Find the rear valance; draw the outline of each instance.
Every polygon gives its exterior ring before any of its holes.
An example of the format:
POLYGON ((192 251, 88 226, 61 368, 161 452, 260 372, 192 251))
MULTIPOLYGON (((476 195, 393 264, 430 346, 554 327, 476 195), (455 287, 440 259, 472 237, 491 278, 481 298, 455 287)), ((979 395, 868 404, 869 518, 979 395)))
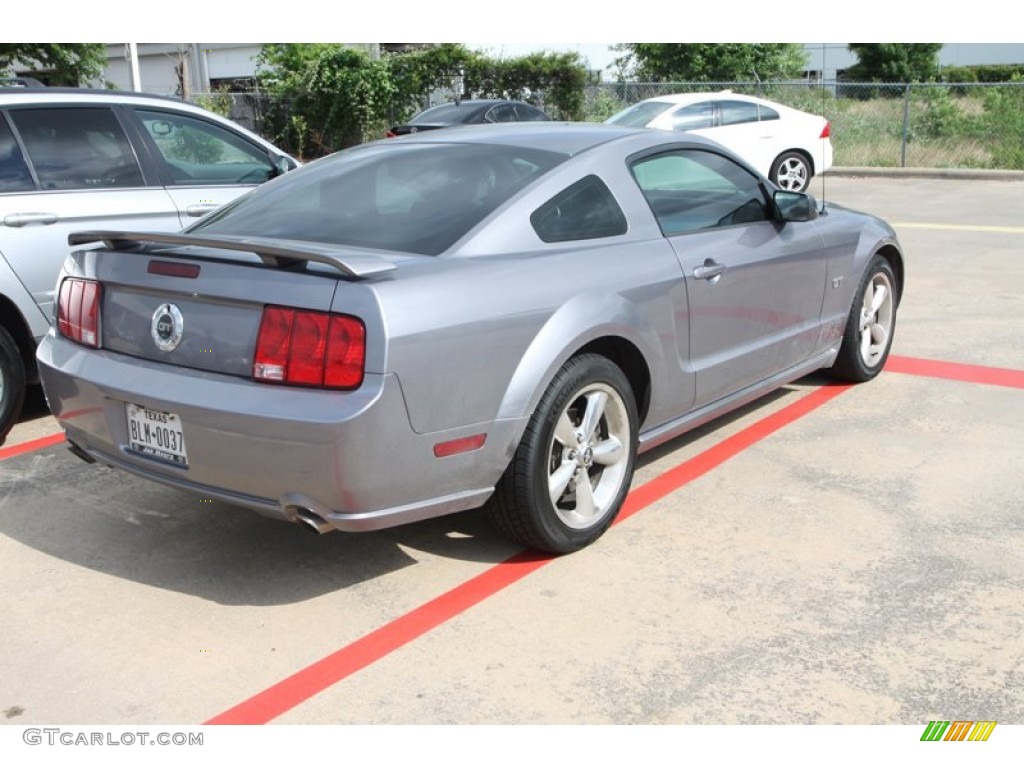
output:
POLYGON ((304 263, 311 262, 327 265, 352 278, 363 278, 391 271, 396 268, 392 262, 375 255, 360 253, 305 241, 260 239, 226 235, 214 237, 187 234, 144 232, 102 231, 86 231, 69 235, 68 242, 73 246, 102 241, 108 249, 118 251, 130 251, 148 244, 197 247, 253 253, 269 266, 285 269, 304 263))

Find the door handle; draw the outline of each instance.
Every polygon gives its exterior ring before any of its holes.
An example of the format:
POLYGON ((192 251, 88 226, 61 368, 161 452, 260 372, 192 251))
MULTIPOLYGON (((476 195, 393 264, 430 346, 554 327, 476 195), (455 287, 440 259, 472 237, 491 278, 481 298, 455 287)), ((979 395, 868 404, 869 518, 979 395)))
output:
POLYGON ((200 217, 220 207, 219 204, 207 203, 205 204, 196 204, 187 206, 186 211, 187 215, 193 217, 200 217))
POLYGON ((694 277, 697 279, 703 279, 712 282, 717 282, 718 278, 726 271, 726 265, 716 262, 710 258, 705 261, 703 265, 699 266, 694 269, 694 277))
POLYGON ((32 224, 50 225, 56 223, 59 218, 57 214, 44 212, 34 212, 32 213, 15 213, 6 215, 3 220, 4 225, 11 227, 20 227, 32 224))

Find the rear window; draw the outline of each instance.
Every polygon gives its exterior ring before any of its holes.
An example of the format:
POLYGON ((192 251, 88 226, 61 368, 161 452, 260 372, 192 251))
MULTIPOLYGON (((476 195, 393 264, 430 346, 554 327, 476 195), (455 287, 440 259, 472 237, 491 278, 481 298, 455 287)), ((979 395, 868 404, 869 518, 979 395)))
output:
POLYGON ((468 144, 412 144, 400 146, 387 143, 344 152, 297 170, 207 216, 188 230, 197 234, 281 238, 430 255, 441 254, 512 196, 567 158, 559 153, 504 146, 468 144))
POLYGON ((605 121, 608 123, 631 127, 643 127, 667 110, 672 107, 671 103, 657 101, 655 102, 641 102, 625 109, 605 121))
POLYGON ((720 108, 722 120, 722 125, 731 125, 755 122, 758 122, 758 105, 753 103, 737 101, 720 101, 720 108))
POLYGON ((447 124, 460 122, 470 115, 481 109, 481 105, 477 104, 460 103, 460 104, 451 103, 436 106, 428 109, 418 114, 410 120, 408 124, 425 124, 440 123, 447 124))

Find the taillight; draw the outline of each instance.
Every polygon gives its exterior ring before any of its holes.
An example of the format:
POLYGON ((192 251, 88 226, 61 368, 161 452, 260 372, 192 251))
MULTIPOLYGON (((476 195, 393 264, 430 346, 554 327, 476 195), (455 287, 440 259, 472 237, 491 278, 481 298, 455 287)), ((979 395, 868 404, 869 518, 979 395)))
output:
POLYGON ((100 284, 95 281, 76 278, 66 278, 61 284, 58 297, 58 310, 57 323, 59 332, 69 339, 91 347, 99 347, 99 308, 102 292, 100 284))
POLYGON ((830 138, 830 122, 826 121, 819 137, 821 139, 830 138))
POLYGON ((391 138, 396 137, 399 135, 392 129, 388 129, 386 132, 386 138, 391 138))
POLYGON ((269 306, 264 309, 257 339, 253 365, 253 378, 257 380, 303 386, 349 389, 358 388, 363 381, 365 358, 365 327, 359 319, 351 316, 269 306))

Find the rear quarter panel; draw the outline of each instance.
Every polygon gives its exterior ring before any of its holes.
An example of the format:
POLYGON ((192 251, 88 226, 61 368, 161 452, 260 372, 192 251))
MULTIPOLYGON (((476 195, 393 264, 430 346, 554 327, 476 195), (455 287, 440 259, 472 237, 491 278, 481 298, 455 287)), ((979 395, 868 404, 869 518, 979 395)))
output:
POLYGON ((670 380, 679 378, 680 360, 672 354, 680 345, 676 329, 677 311, 685 306, 685 287, 674 255, 666 241, 565 249, 556 253, 521 253, 454 261, 376 287, 389 340, 388 369, 399 376, 413 428, 422 433, 499 419, 519 419, 529 416, 554 373, 576 351, 594 339, 610 336, 627 340, 642 353, 661 392, 668 389, 670 380))

